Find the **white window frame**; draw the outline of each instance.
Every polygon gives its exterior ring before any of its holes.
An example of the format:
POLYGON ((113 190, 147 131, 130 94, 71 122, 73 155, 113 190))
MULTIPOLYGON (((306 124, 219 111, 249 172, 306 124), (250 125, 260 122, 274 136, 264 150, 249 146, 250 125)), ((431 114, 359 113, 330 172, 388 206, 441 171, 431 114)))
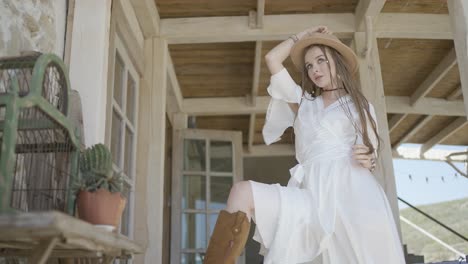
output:
MULTIPOLYGON (((207 185, 210 186, 210 178, 218 176, 233 176, 233 183, 243 180, 242 136, 241 132, 235 131, 205 130, 199 129, 185 129, 181 130, 174 130, 173 143, 172 185, 171 240, 171 263, 177 264, 181 264, 181 253, 200 253, 205 251, 201 249, 197 249, 185 251, 181 248, 182 238, 182 215, 185 211, 189 213, 212 213, 219 212, 219 210, 206 209, 182 209, 182 188, 183 183, 182 179, 183 175, 203 175, 207 176, 207 185), (217 141, 232 142, 233 168, 233 172, 214 172, 210 171, 210 156, 207 150, 205 154, 205 171, 190 171, 184 170, 183 164, 184 146, 185 139, 200 140, 205 140, 206 150, 210 149, 210 142, 217 141)), ((245 264, 245 249, 244 252, 239 258, 237 264, 245 264)), ((210 189, 208 186, 206 198, 208 203, 211 199, 210 194, 210 189)), ((207 242, 208 244, 210 231, 207 227, 207 242)), ((209 217, 206 220, 208 227, 209 217)))
MULTIPOLYGON (((111 147, 112 123, 113 112, 116 111, 122 121, 121 125, 120 146, 121 151, 118 164, 113 163, 114 174, 122 172, 126 177, 126 184, 130 186, 129 193, 127 199, 127 203, 129 214, 127 226, 129 238, 133 239, 134 231, 134 195, 135 189, 136 167, 137 139, 138 128, 139 91, 140 77, 119 35, 115 31, 111 36, 112 44, 110 50, 109 71, 112 73, 109 78, 108 100, 106 130, 106 144, 111 147), (114 86, 115 66, 117 59, 117 55, 123 63, 124 73, 122 83, 123 85, 122 96, 121 108, 114 97, 114 86), (128 77, 129 73, 133 80, 135 85, 134 98, 135 96, 134 109, 133 125, 127 116, 127 97, 128 77), (131 167, 130 175, 125 175, 124 171, 125 155, 125 136, 128 128, 133 134, 133 144, 131 152, 132 159, 130 163, 131 167)), ((122 229, 120 225, 119 231, 122 229)))

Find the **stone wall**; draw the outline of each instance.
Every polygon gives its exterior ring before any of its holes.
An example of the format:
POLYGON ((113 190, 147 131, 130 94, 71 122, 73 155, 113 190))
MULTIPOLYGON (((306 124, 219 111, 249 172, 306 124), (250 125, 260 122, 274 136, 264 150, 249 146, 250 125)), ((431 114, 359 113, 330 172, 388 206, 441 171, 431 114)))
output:
POLYGON ((65 37, 67 0, 0 0, 0 56, 11 56, 18 55, 23 51, 29 51, 31 50, 43 52, 53 52, 63 59, 64 41, 65 37))

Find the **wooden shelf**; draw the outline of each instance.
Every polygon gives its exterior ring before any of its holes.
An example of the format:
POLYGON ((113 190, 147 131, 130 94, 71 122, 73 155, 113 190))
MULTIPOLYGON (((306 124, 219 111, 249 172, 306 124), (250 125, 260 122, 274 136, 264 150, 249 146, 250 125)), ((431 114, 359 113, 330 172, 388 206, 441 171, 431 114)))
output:
POLYGON ((110 263, 116 258, 128 258, 135 254, 143 253, 143 248, 126 236, 112 232, 106 231, 69 215, 59 212, 52 211, 48 212, 33 212, 8 214, 0 215, 0 256, 10 256, 27 257, 30 263, 35 263, 39 264, 46 263, 47 259, 56 257, 65 258, 76 258, 87 257, 91 258, 102 259, 104 263, 110 263))

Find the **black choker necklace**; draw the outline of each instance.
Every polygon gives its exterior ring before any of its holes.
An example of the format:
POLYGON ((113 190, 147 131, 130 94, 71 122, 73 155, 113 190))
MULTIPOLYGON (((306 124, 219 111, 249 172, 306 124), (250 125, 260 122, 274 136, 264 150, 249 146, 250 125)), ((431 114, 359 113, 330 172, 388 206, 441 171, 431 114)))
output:
POLYGON ((323 93, 324 92, 328 92, 337 90, 341 89, 345 89, 343 88, 336 88, 328 90, 321 89, 323 93))

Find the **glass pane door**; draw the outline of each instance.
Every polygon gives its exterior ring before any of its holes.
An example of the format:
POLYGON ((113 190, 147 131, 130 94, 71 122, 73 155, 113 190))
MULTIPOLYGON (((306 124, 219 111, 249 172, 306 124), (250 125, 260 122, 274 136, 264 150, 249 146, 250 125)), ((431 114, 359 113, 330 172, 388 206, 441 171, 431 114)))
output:
POLYGON ((220 210, 225 208, 230 189, 233 183, 242 179, 242 148, 240 132, 204 130, 195 130, 189 129, 175 132, 174 141, 175 152, 174 150, 173 177, 173 210, 172 214, 173 220, 172 237, 173 250, 171 263, 196 264, 201 264, 211 235, 220 210))

